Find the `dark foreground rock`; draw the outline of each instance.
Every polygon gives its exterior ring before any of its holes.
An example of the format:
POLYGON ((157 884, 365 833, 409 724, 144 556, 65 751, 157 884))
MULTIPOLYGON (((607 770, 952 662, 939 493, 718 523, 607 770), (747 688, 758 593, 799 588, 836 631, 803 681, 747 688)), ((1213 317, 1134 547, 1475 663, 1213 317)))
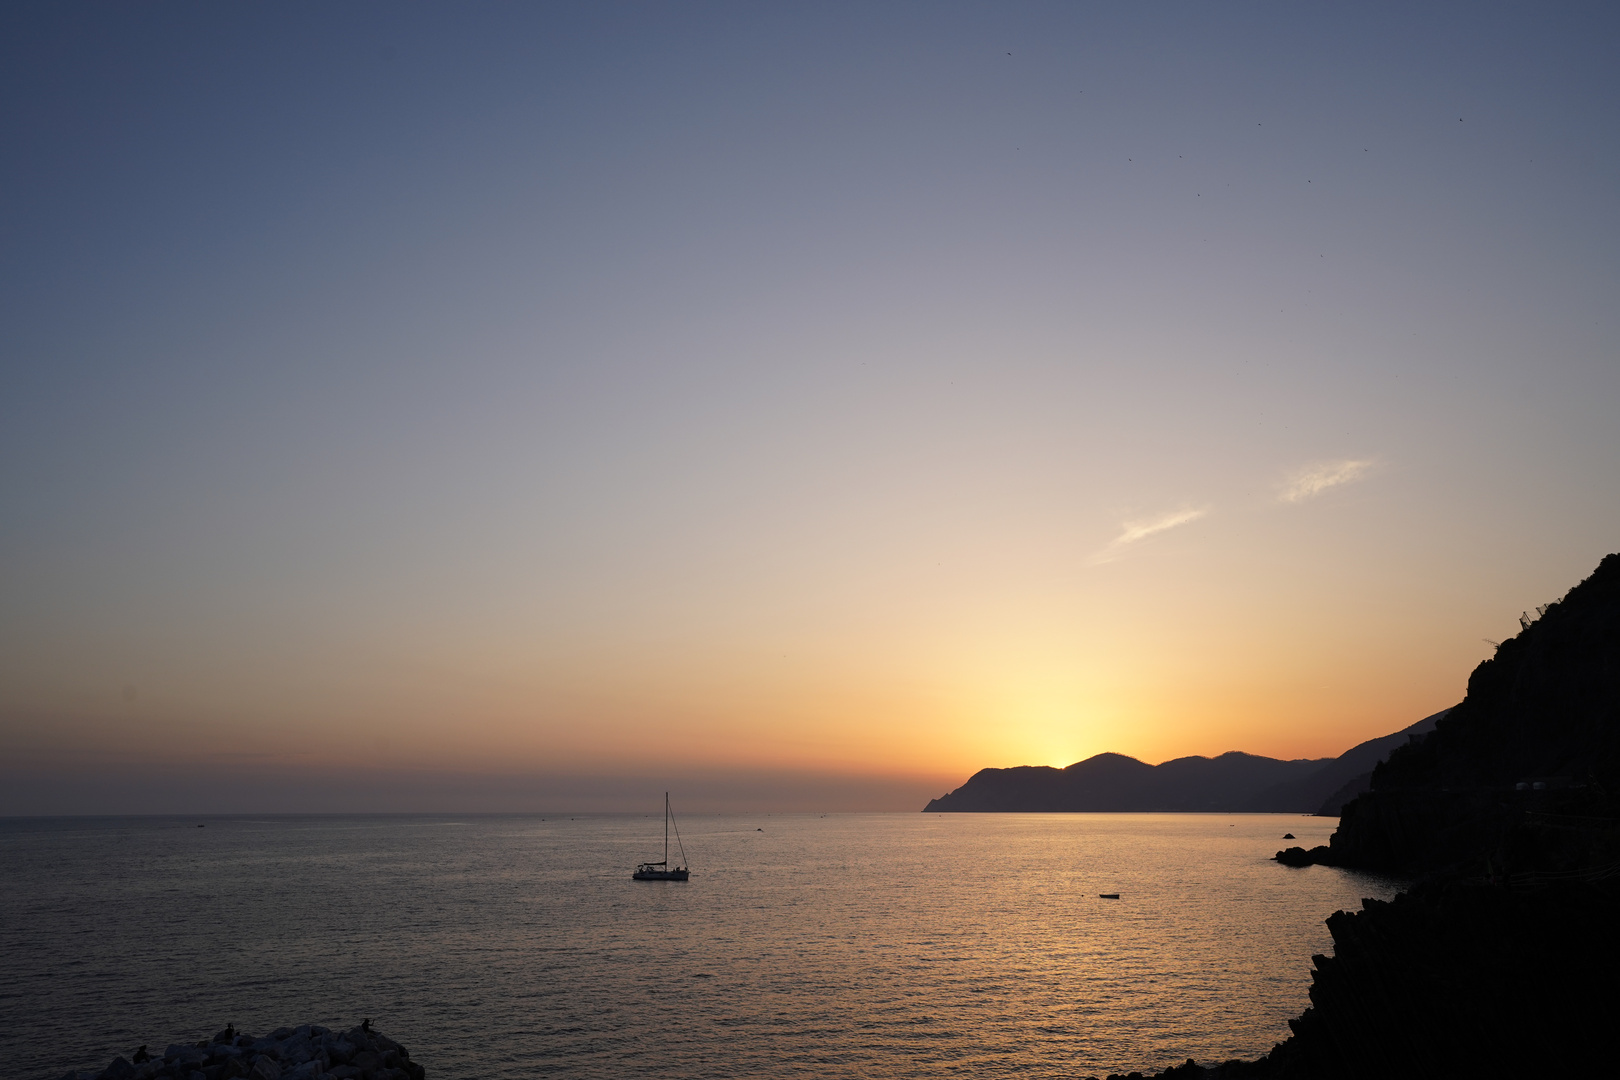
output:
POLYGON ((1190 1062, 1150 1076, 1191 1080, 1342 1080, 1370 1077, 1568 1077, 1614 1075, 1613 1050, 1608 1035, 1617 998, 1608 975, 1620 961, 1620 935, 1613 927, 1620 904, 1620 876, 1590 880, 1433 880, 1387 903, 1368 899, 1359 912, 1338 912, 1327 921, 1334 938, 1334 956, 1316 956, 1309 1008, 1289 1025, 1294 1035, 1257 1061, 1200 1066, 1190 1062))
POLYGON ((1330 846, 1281 850, 1275 859, 1288 868, 1322 864, 1405 876, 1414 884, 1390 902, 1364 900, 1361 910, 1329 917, 1335 955, 1315 957, 1310 1007, 1290 1024, 1293 1035, 1258 1061, 1201 1066, 1191 1061, 1156 1075, 1179 1080, 1335 1080, 1366 1077, 1566 1077, 1616 1075, 1612 1022, 1620 1007, 1620 889, 1620 555, 1610 555, 1562 600, 1522 617, 1523 631, 1472 672, 1466 700, 1438 719, 1433 731, 1396 749, 1372 773, 1369 790, 1346 805, 1330 846))
POLYGON ((238 1032, 231 1025, 211 1038, 191 1044, 171 1044, 159 1054, 143 1046, 126 1057, 120 1056, 102 1070, 68 1071, 61 1080, 423 1080, 425 1072, 398 1043, 369 1028, 369 1022, 340 1033, 315 1024, 280 1028, 261 1038, 238 1032))
POLYGON ((1302 847, 1295 846, 1277 852, 1273 860, 1291 867, 1301 867, 1320 864, 1331 864, 1331 849, 1324 844, 1308 850, 1302 847))

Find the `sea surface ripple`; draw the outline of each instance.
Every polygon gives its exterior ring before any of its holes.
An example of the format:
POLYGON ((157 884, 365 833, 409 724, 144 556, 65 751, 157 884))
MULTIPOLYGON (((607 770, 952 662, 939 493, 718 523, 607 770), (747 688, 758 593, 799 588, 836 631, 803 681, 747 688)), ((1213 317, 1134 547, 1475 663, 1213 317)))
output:
POLYGON ((70 1068, 98 1068, 138 1045, 198 1040, 231 1022, 256 1034, 287 1023, 351 1024, 371 1016, 438 1080, 551 1076, 605 1078, 658 1069, 689 1077, 1074 1077, 1257 1055, 1282 1038, 1307 1001, 1311 955, 1332 950, 1323 918, 1366 897, 1389 898, 1398 883, 1319 866, 1293 871, 1268 860, 1290 831, 1305 848, 1325 841, 1335 821, 1282 815, 725 815, 679 819, 693 874, 688 883, 630 881, 634 863, 659 856, 661 818, 637 816, 360 816, 0 819, 0 1061, 7 1076, 52 1080, 70 1068))

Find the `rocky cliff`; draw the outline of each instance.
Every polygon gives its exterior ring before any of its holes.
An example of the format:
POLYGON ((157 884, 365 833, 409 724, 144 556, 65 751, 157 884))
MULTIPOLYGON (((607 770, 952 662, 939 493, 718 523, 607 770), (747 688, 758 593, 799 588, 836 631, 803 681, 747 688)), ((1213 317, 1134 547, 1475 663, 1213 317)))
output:
POLYGON ((1608 555, 1593 574, 1558 602, 1523 617, 1523 631, 1472 672, 1466 699, 1439 720, 1430 734, 1393 751, 1372 773, 1369 790, 1346 806, 1330 846, 1279 853, 1279 861, 1298 867, 1318 863, 1404 875, 1414 884, 1390 903, 1364 901, 1361 909, 1329 917, 1335 955, 1315 957, 1310 1007, 1290 1025, 1294 1035, 1259 1061, 1177 1066, 1159 1077, 1285 1080, 1348 1080, 1363 1077, 1485 1077, 1613 1075, 1609 1030, 1620 996, 1610 975, 1620 961, 1620 624, 1620 555, 1608 555))
POLYGON ((1295 1035, 1258 1063, 1235 1063, 1203 1075, 1275 1077, 1605 1075, 1614 1067, 1605 1033, 1620 996, 1607 974, 1620 959, 1620 584, 1620 555, 1610 555, 1561 601, 1523 617, 1523 631, 1473 671, 1465 700, 1442 718, 1427 737, 1396 750, 1373 772, 1370 791, 1347 805, 1330 846, 1308 853, 1294 849, 1294 864, 1316 862, 1410 876, 1415 885, 1389 905, 1366 900, 1361 910, 1329 918, 1336 954, 1316 959, 1310 1008, 1291 1025, 1295 1035))

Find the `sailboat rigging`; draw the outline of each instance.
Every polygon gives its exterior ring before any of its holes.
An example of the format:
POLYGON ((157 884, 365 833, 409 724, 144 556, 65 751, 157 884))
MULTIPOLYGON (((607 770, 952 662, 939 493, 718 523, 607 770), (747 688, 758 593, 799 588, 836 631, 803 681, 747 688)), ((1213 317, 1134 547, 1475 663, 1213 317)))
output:
POLYGON ((675 830, 680 859, 679 864, 673 867, 669 864, 668 853, 669 834, 673 819, 668 791, 665 798, 664 841, 664 859, 659 862, 646 862, 639 864, 632 876, 634 880, 660 880, 683 881, 689 880, 689 871, 683 845, 680 839, 677 824, 675 830))

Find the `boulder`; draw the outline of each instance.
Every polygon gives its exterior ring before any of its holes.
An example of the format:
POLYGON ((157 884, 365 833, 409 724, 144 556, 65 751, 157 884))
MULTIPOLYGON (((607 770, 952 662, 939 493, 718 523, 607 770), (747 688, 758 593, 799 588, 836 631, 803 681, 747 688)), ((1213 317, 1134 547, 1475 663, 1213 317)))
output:
POLYGON ((284 1043, 281 1050, 280 1060, 284 1067, 290 1067, 300 1065, 315 1058, 317 1053, 317 1047, 305 1038, 294 1038, 284 1043))
POLYGON ((406 1048, 364 1025, 339 1034, 319 1025, 307 1024, 296 1027, 283 1027, 259 1039, 236 1031, 234 1025, 196 1044, 169 1044, 161 1058, 150 1057, 143 1045, 134 1064, 120 1056, 101 1071, 70 1071, 60 1080, 425 1080, 425 1069, 411 1062, 406 1048))
POLYGON ((1300 846, 1291 847, 1276 853, 1273 860, 1290 867, 1303 867, 1313 865, 1331 865, 1331 849, 1325 845, 1320 845, 1308 851, 1300 846))

